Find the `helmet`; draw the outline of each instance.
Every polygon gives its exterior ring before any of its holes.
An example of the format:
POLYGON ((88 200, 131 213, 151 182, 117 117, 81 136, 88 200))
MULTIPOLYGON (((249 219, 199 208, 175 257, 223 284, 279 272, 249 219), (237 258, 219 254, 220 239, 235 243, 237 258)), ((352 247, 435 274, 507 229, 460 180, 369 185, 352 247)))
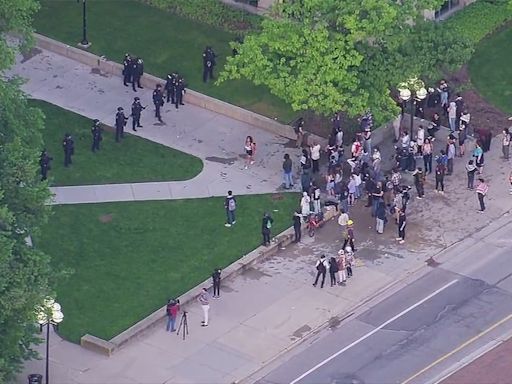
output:
POLYGON ((347 224, 350 225, 351 225, 355 222, 352 220, 348 220, 347 224))
POLYGON ((348 245, 345 249, 346 252, 348 253, 352 253, 352 248, 349 246, 348 245))
POLYGON ((134 101, 138 101, 141 99, 139 97, 135 97, 134 100, 134 101))
POLYGON ((123 108, 122 107, 118 107, 117 110, 118 112, 123 111, 123 108))

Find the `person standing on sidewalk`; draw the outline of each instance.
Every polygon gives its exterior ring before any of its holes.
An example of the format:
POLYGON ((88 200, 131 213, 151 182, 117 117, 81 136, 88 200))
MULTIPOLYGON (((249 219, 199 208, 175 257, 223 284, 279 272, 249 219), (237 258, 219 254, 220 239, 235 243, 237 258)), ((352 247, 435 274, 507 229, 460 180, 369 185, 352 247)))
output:
POLYGON ((225 224, 226 227, 230 227, 236 223, 236 218, 235 214, 236 210, 236 200, 231 190, 229 190, 224 203, 224 207, 226 211, 227 220, 225 224))
POLYGON ((304 136, 304 121, 303 117, 300 117, 297 121, 294 127, 294 130, 296 134, 296 147, 301 149, 304 136))
POLYGON ((475 159, 475 164, 478 170, 479 175, 483 172, 484 158, 484 154, 483 150, 479 141, 477 141, 475 145, 475 148, 473 152, 473 156, 475 159))
POLYGON ((354 243, 354 241, 353 220, 348 220, 347 225, 347 230, 345 231, 344 238, 344 242, 342 248, 344 249, 349 244, 351 248, 355 250, 354 243))
POLYGON ((338 275, 339 270, 337 261, 335 257, 331 257, 329 260, 329 271, 331 287, 335 286, 337 284, 337 280, 336 276, 338 275))
POLYGON ((214 270, 212 274, 213 292, 213 298, 219 298, 220 296, 220 292, 221 274, 221 270, 222 269, 218 268, 214 270))
POLYGON ((313 174, 319 172, 319 166, 320 158, 321 146, 317 142, 313 142, 313 144, 310 148, 311 157, 312 163, 312 170, 313 174))
POLYGON ((210 303, 210 295, 207 290, 206 288, 203 288, 201 292, 198 296, 198 302, 199 302, 201 306, 203 311, 204 319, 200 324, 204 327, 208 326, 210 303))
POLYGON ((300 210, 296 210, 293 215, 293 221, 294 235, 295 237, 293 242, 296 243, 300 242, 301 238, 301 233, 302 215, 300 210))
POLYGON ((179 304, 179 300, 175 299, 169 299, 168 302, 166 309, 167 315, 167 322, 166 331, 169 332, 174 332, 176 331, 175 327, 177 316, 179 312, 180 308, 179 304))
POLYGON ((131 107, 132 127, 133 132, 138 130, 135 128, 142 128, 142 126, 140 123, 141 113, 146 107, 142 106, 140 102, 140 98, 139 97, 135 97, 131 107))
POLYGON ((401 244, 405 243, 406 216, 405 211, 401 210, 400 211, 398 215, 398 237, 395 239, 401 244))
POLYGON ((433 146, 430 138, 426 138, 423 145, 422 150, 424 165, 425 173, 428 174, 432 173, 432 162, 433 146))
POLYGON ((271 240, 270 242, 271 236, 271 229, 273 221, 273 220, 269 213, 265 211, 262 221, 262 227, 263 245, 266 246, 270 246, 271 240))
POLYGON ((124 127, 125 127, 128 120, 128 119, 124 114, 124 109, 121 107, 117 107, 117 112, 115 118, 115 130, 116 128, 115 138, 116 142, 120 142, 120 138, 124 138, 124 127))
POLYGON ((454 139, 450 138, 448 141, 447 148, 447 154, 446 152, 447 160, 447 171, 446 175, 452 175, 453 173, 454 160, 456 153, 456 148, 454 143, 454 139))
POLYGON ((477 168, 474 164, 474 160, 469 160, 467 165, 466 163, 467 178, 468 182, 467 187, 468 190, 473 190, 474 188, 474 182, 475 174, 477 170, 477 168))
POLYGON ((377 233, 382 234, 383 234, 385 225, 387 220, 386 215, 386 211, 385 204, 384 202, 380 202, 377 209, 376 214, 376 229, 377 233))
POLYGON ((478 212, 482 213, 486 210, 484 199, 488 192, 489 187, 488 186, 483 178, 478 178, 479 183, 476 189, 477 197, 479 202, 480 208, 478 212))
POLYGON ((347 278, 346 267, 347 269, 346 257, 345 252, 343 249, 338 251, 338 267, 339 281, 339 285, 345 285, 347 278))
POLYGON ((346 230, 348 223, 349 219, 349 215, 347 214, 345 210, 341 209, 341 212, 338 218, 338 225, 341 227, 341 231, 343 234, 346 230))
POLYGON ((247 136, 245 141, 244 148, 246 155, 246 163, 244 169, 248 169, 249 165, 255 164, 254 163, 254 158, 256 146, 256 144, 253 139, 252 136, 247 136))
POLYGON ((160 123, 163 123, 160 110, 164 103, 163 93, 161 89, 162 88, 160 84, 157 84, 156 87, 153 92, 152 97, 153 103, 155 107, 155 116, 160 123))
POLYGON ((505 128, 503 131, 502 144, 503 159, 507 160, 509 159, 510 145, 511 139, 511 135, 509 131, 509 128, 505 128))
POLYGON ((316 287, 318 283, 320 276, 322 277, 321 286, 321 288, 323 288, 325 281, 327 268, 328 268, 327 260, 325 259, 325 255, 321 255, 321 256, 317 261, 315 265, 317 272, 315 280, 313 284, 314 287, 316 287))
POLYGON ((419 166, 413 173, 414 181, 417 192, 417 197, 415 198, 422 199, 424 196, 424 192, 425 174, 423 173, 423 169, 419 166))
POLYGON ((353 272, 352 267, 354 265, 355 261, 354 254, 351 248, 349 247, 347 247, 345 251, 346 265, 347 277, 349 278, 353 276, 353 272))
POLYGON ((437 164, 435 171, 435 179, 436 183, 435 188, 436 192, 443 194, 444 194, 444 179, 446 168, 442 161, 438 161, 437 164))
POLYGON ((284 155, 284 159, 282 167, 283 171, 283 175, 284 187, 285 189, 289 189, 293 187, 292 162, 291 158, 290 157, 287 153, 284 155))

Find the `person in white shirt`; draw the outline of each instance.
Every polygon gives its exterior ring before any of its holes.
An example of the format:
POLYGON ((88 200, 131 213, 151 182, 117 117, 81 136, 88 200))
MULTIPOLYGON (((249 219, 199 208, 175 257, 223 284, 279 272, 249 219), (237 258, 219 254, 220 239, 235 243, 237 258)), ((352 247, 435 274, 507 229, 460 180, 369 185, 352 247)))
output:
POLYGON ((455 132, 456 127, 457 107, 455 102, 453 101, 449 103, 448 110, 448 116, 450 129, 451 133, 455 132))
POLYGON ((349 215, 342 209, 340 214, 338 218, 338 224, 339 224, 341 228, 341 232, 344 233, 346 230, 348 223, 349 219, 349 215))
POLYGON ((417 133, 417 138, 416 142, 418 146, 418 156, 422 156, 422 148, 424 144, 425 136, 425 130, 423 126, 424 125, 419 125, 417 133))
POLYGON ((300 204, 301 208, 301 212, 303 217, 306 218, 309 216, 310 212, 310 202, 311 200, 307 192, 303 192, 303 196, 302 196, 300 204))
POLYGON ((339 129, 336 134, 335 139, 336 146, 341 147, 343 146, 343 131, 340 129, 339 129))
POLYGON ((310 147, 312 163, 312 172, 315 173, 319 172, 319 164, 321 148, 320 144, 316 143, 315 141, 311 147, 310 147))

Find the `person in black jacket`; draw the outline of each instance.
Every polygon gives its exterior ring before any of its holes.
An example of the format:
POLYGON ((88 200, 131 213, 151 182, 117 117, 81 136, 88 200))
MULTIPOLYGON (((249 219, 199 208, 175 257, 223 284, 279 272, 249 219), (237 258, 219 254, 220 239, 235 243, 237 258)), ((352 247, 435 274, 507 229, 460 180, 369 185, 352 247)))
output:
POLYGON ((337 285, 336 276, 339 270, 338 265, 336 258, 332 257, 329 260, 329 273, 330 277, 331 287, 337 285))
POLYGON ((137 84, 137 87, 141 89, 143 88, 140 83, 140 80, 144 72, 143 60, 138 57, 134 59, 133 58, 131 67, 132 69, 132 88, 134 92, 138 92, 137 91, 135 87, 137 84))
POLYGON ((216 268, 212 274, 213 290, 213 298, 219 298, 220 296, 220 292, 221 274, 221 270, 220 268, 216 268))
POLYGON ((147 107, 142 106, 140 102, 140 98, 139 97, 135 97, 131 107, 132 127, 132 131, 137 131, 136 127, 141 128, 142 126, 140 123, 141 111, 145 109, 147 107))
POLYGON ((293 225, 295 237, 293 242, 297 243, 300 242, 301 238, 301 233, 302 215, 300 210, 296 210, 293 215, 293 225))
POLYGON ((72 164, 72 156, 74 153, 74 142, 70 134, 66 133, 64 136, 63 142, 62 144, 64 152, 65 157, 64 162, 64 166, 67 167, 71 164, 72 164))
POLYGON ((40 166, 41 176, 41 181, 43 181, 47 179, 47 173, 50 168, 50 163, 53 158, 49 156, 46 149, 43 149, 42 153, 41 153, 39 162, 40 166))
POLYGON ((122 107, 118 107, 115 119, 115 124, 116 132, 115 136, 116 142, 120 142, 120 138, 124 138, 124 128, 128 119, 124 114, 124 111, 122 107))
POLYGON ((155 116, 158 120, 158 121, 162 123, 163 122, 161 116, 160 110, 164 103, 162 90, 161 89, 161 85, 157 84, 155 89, 153 92, 152 96, 153 102, 155 106, 155 116))
POLYGON ((123 78, 123 82, 125 86, 129 86, 129 83, 133 82, 132 81, 132 59, 128 53, 126 53, 123 62, 123 72, 122 70, 123 78))
POLYGON ((175 103, 176 89, 178 74, 175 72, 171 73, 173 74, 168 74, 166 79, 166 83, 164 87, 164 88, 166 92, 167 103, 172 102, 173 105, 175 103))
POLYGON ((91 148, 92 152, 95 152, 96 150, 100 151, 100 143, 102 139, 102 130, 99 124, 101 122, 97 119, 93 119, 93 125, 91 128, 92 140, 92 144, 91 148))
POLYGON ((262 221, 262 227, 263 245, 266 246, 270 246, 271 232, 271 227, 273 222, 272 218, 268 212, 265 212, 262 221))
POLYGON ((214 67, 216 63, 216 55, 212 48, 208 46, 207 46, 203 52, 202 56, 203 58, 203 82, 207 82, 209 78, 213 80, 214 79, 213 72, 214 67))
POLYGON ((183 96, 185 92, 185 88, 186 86, 185 81, 183 77, 179 76, 176 82, 175 93, 175 108, 178 109, 180 105, 184 105, 183 100, 183 96))

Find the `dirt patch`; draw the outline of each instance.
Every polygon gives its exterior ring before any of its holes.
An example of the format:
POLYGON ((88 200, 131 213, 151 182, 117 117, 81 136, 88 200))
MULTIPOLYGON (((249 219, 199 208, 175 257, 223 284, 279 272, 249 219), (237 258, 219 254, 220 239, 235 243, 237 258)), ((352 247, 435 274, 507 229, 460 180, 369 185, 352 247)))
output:
POLYGON ((272 194, 271 199, 274 201, 278 201, 283 200, 284 197, 283 194, 279 193, 274 193, 276 194, 272 194))
POLYGON ((98 68, 91 68, 91 69, 90 73, 93 74, 98 75, 104 77, 109 77, 109 75, 105 73, 101 72, 102 71, 98 68))
POLYGON ((205 160, 215 162, 222 164, 227 164, 229 165, 234 164, 237 159, 236 157, 226 158, 217 157, 213 156, 209 156, 211 157, 206 157, 205 160))
POLYGON ((104 214, 99 217, 99 221, 102 223, 108 223, 112 221, 113 219, 113 214, 104 214))
POLYGON ((28 52, 22 52, 22 58, 21 63, 24 63, 42 52, 42 50, 34 47, 35 48, 31 48, 28 52))

